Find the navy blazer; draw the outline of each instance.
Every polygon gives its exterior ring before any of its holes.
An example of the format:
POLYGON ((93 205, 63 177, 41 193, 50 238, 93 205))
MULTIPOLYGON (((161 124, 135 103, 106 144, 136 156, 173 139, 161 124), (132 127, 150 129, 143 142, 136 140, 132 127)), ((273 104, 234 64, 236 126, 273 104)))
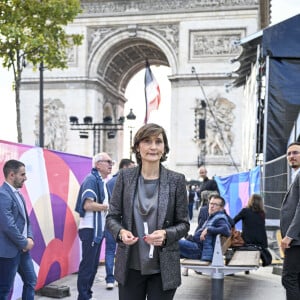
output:
POLYGON ((293 182, 290 186, 283 200, 280 213, 280 225, 282 237, 283 238, 287 236, 293 239, 291 245, 292 246, 296 245, 299 246, 300 244, 300 172, 299 172, 293 182))
POLYGON ((0 257, 9 258, 15 257, 17 255, 18 251, 22 251, 22 249, 26 248, 28 241, 26 239, 29 238, 33 239, 33 235, 25 203, 24 203, 27 221, 27 228, 28 226, 27 234, 27 238, 25 238, 22 234, 25 224, 26 219, 24 218, 23 211, 21 207, 17 198, 9 185, 5 181, 0 188, 0 257))
MULTIPOLYGON (((166 246, 160 247, 159 256, 163 290, 174 289, 181 284, 180 259, 178 241, 188 233, 190 225, 188 220, 187 197, 184 175, 178 173, 167 169, 161 165, 160 170, 158 205, 158 212, 157 229, 165 229, 167 234, 166 246)), ((119 174, 114 188, 110 204, 109 212, 106 219, 106 225, 108 229, 119 243, 117 248, 116 259, 115 278, 119 283, 124 284, 126 280, 130 255, 130 246, 122 243, 118 239, 119 230, 123 228, 132 231, 134 223, 133 214, 133 205, 137 183, 140 173, 140 166, 133 168, 122 169, 119 174)))

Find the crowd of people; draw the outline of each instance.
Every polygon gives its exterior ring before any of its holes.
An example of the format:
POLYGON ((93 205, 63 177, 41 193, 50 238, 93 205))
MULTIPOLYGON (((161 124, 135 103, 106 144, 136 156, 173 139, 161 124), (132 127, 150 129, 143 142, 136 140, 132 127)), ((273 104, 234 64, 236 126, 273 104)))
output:
MULTIPOLYGON (((268 248, 265 220, 264 202, 262 196, 257 194, 250 195, 248 203, 236 216, 230 217, 225 210, 226 199, 221 196, 216 181, 207 177, 207 170, 204 165, 199 168, 200 186, 188 185, 183 174, 167 169, 163 164, 170 150, 166 133, 161 126, 151 123, 141 127, 134 136, 132 150, 136 158, 136 163, 130 159, 121 159, 117 173, 110 178, 114 162, 106 152, 96 154, 93 158, 91 171, 82 182, 78 195, 75 210, 79 215, 78 235, 81 241, 82 256, 80 261, 77 280, 78 300, 86 300, 93 299, 93 285, 99 264, 99 259, 103 241, 105 241, 105 251, 106 289, 113 289, 117 280, 120 300, 164 300, 173 299, 177 288, 181 283, 180 258, 198 259, 208 261, 212 260, 215 239, 217 235, 230 236, 237 222, 242 221, 242 237, 245 245, 256 245, 264 249, 268 248), (194 210, 198 213, 196 231, 189 235, 190 225, 194 210)), ((27 179, 25 165, 17 160, 9 160, 4 165, 3 170, 5 181, 0 189, 0 300, 8 300, 16 273, 20 274, 23 284, 22 299, 33 300, 35 287, 37 279, 30 254, 34 244, 34 238, 24 199, 19 190, 27 179)), ((296 142, 289 145, 287 151, 287 160, 294 172, 291 184, 282 203, 280 220, 282 239, 281 246, 285 254, 282 277, 282 283, 285 288, 288 300, 300 299, 300 203, 300 143, 296 142)), ((182 275, 189 275, 185 269, 182 275)))

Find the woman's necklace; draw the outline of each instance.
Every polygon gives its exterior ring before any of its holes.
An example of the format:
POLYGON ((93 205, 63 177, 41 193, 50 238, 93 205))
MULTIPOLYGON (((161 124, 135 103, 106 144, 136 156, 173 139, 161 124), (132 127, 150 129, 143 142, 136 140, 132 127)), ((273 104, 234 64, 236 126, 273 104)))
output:
POLYGON ((142 176, 140 176, 139 179, 138 189, 137 193, 138 199, 137 204, 138 212, 143 216, 147 216, 157 201, 158 197, 158 191, 159 179, 151 180, 146 180, 146 182, 142 176))

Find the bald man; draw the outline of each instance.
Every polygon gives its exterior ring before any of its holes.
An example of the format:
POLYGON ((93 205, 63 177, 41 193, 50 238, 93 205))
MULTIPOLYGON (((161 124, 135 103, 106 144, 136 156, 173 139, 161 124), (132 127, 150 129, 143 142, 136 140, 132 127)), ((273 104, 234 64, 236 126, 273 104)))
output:
POLYGON ((203 191, 207 191, 216 192, 219 194, 219 190, 216 181, 213 179, 209 179, 207 176, 207 169, 204 167, 206 166, 200 166, 199 171, 198 169, 199 175, 199 177, 202 182, 200 188, 197 193, 201 203, 203 199, 201 194, 203 191))

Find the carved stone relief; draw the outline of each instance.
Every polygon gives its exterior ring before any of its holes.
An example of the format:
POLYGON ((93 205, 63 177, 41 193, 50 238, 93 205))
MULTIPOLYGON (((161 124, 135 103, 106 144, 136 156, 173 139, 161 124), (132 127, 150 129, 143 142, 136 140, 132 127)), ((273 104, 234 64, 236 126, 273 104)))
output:
MULTIPOLYGON (((197 140, 197 143, 202 147, 206 148, 200 150, 210 156, 220 156, 225 155, 230 153, 234 140, 234 135, 232 131, 232 127, 235 117, 232 111, 235 109, 236 105, 224 97, 220 96, 208 99, 208 104, 206 107, 206 135, 204 144, 197 140)), ((200 111, 196 118, 203 118, 204 109, 199 109, 200 102, 197 99, 197 105, 195 111, 200 111)), ((194 124, 198 124, 197 122, 194 124)))
MULTIPOLYGON (((60 99, 45 99, 44 102, 44 147, 48 149, 56 150, 61 151, 66 151, 67 140, 66 138, 68 119, 65 109, 65 105, 63 103, 60 99)), ((36 124, 35 135, 38 140, 39 134, 39 114, 37 114, 35 124, 36 124)))
POLYGON ((241 50, 240 49, 236 42, 238 40, 242 37, 244 31, 230 30, 217 30, 205 31, 199 30, 201 31, 190 31, 190 60, 196 60, 203 57, 228 56, 237 56, 241 50))
POLYGON ((89 28, 88 31, 88 50, 90 54, 94 48, 107 34, 111 33, 114 29, 115 28, 109 27, 99 27, 95 28, 89 28))
POLYGON ((177 24, 167 24, 163 25, 151 25, 150 28, 160 33, 170 44, 177 54, 178 54, 179 40, 179 29, 177 24))
POLYGON ((185 10, 206 9, 215 9, 227 7, 232 7, 249 6, 258 5, 258 0, 167 0, 163 1, 159 0, 155 0, 149 1, 150 0, 128 1, 117 1, 112 0, 108 1, 93 1, 81 1, 81 5, 83 9, 84 13, 90 14, 94 14, 125 13, 136 13, 138 12, 146 14, 154 11, 157 12, 164 12, 172 10, 179 10, 177 9, 185 10))
MULTIPOLYGON (((147 28, 146 25, 141 26, 137 25, 129 25, 127 28, 128 38, 135 37, 138 33, 139 29, 141 31, 145 30, 146 31, 150 29, 156 32, 161 35, 162 39, 167 40, 171 47, 178 55, 179 39, 179 29, 177 24, 166 24, 164 25, 149 25, 147 28)), ((124 27, 92 27, 88 29, 88 41, 89 56, 91 55, 94 49, 107 35, 119 30, 124 27)), ((139 54, 143 59, 149 55, 149 51, 151 50, 152 57, 157 57, 157 59, 162 59, 162 55, 161 51, 157 47, 156 51, 153 47, 151 48, 147 48, 147 53, 145 53, 145 47, 135 44, 134 46, 136 54, 139 54)), ((118 69, 122 69, 119 63, 118 69)), ((124 52, 122 56, 126 55, 124 52)), ((127 47, 128 50, 131 47, 127 47)), ((130 55, 129 51, 127 55, 130 55)))
MULTIPOLYGON (((175 51, 178 52, 179 38, 179 29, 177 24, 152 25, 152 24, 147 27, 157 32, 167 40, 175 51)), ((91 26, 88 30, 88 51, 90 55, 96 45, 98 45, 101 40, 106 36, 116 30, 118 30, 122 27, 98 27, 96 28, 91 26)), ((139 28, 144 28, 148 25, 137 26, 139 25, 131 25, 127 27, 129 37, 135 37, 137 34, 139 28)))
POLYGON ((67 59, 68 65, 72 67, 76 67, 77 65, 77 53, 78 49, 77 46, 73 46, 71 47, 66 49, 67 53, 67 59))
POLYGON ((70 38, 69 41, 71 45, 70 47, 66 48, 67 61, 69 66, 72 67, 76 67, 78 63, 78 46, 75 46, 70 38))

